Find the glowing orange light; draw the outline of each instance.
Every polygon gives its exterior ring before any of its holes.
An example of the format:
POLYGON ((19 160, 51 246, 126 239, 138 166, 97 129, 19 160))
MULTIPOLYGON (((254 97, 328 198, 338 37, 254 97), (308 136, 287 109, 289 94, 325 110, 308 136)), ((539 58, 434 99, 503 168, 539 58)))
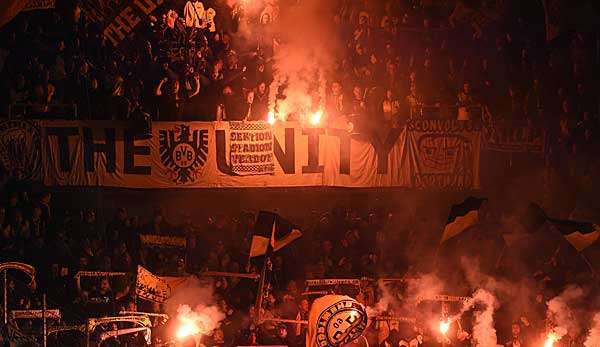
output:
POLYGON ((268 120, 267 118, 268 123, 272 125, 276 122, 276 118, 274 113, 273 111, 269 111, 268 116, 268 120))
POLYGON ((310 115, 309 117, 309 121, 311 125, 315 126, 320 124, 321 120, 322 120, 323 112, 322 110, 318 110, 310 115))
POLYGON ((448 331, 450 327, 450 321, 448 320, 441 320, 439 325, 439 329, 442 334, 445 335, 448 331))
POLYGON ((177 338, 181 339, 201 333, 201 331, 199 327, 192 321, 187 321, 182 323, 182 324, 177 331, 177 338))
POLYGON ((546 338, 544 345, 544 347, 552 347, 554 344, 558 339, 558 337, 556 333, 552 332, 550 332, 546 338))
POLYGON ((347 126, 347 130, 350 134, 351 133, 354 131, 354 124, 352 122, 348 122, 347 126))

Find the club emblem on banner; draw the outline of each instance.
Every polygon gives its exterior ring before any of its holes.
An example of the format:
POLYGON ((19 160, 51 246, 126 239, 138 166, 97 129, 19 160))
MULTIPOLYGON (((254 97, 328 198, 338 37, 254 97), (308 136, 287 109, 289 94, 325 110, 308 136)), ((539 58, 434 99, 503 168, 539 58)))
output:
POLYGON ((469 186, 473 178, 472 166, 473 156, 473 146, 467 137, 454 134, 427 134, 421 136, 418 142, 418 150, 421 158, 420 165, 420 172, 423 178, 428 177, 429 183, 427 186, 433 186, 442 187, 458 185, 459 186, 469 186))
POLYGON ((160 156, 162 162, 168 170, 172 180, 177 184, 193 183, 198 179, 199 171, 206 162, 208 154, 208 130, 195 130, 191 131, 189 126, 181 125, 172 130, 159 130, 160 156))
POLYGON ((0 123, 0 165, 11 175, 23 179, 28 180, 36 178, 40 171, 41 160, 40 139, 40 134, 37 126, 33 123, 22 120, 7 120, 0 123))
POLYGON ((327 346, 338 347, 353 341, 360 337, 366 328, 367 324, 367 315, 363 306, 354 300, 341 300, 326 308, 319 316, 317 322, 317 335, 316 337, 317 345, 321 347, 327 346))

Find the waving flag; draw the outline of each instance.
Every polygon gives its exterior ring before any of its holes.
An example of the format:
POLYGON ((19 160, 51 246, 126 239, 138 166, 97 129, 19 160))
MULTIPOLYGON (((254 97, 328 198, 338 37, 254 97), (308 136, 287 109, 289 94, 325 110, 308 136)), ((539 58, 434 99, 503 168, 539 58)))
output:
POLYGON ((582 222, 567 220, 551 220, 552 223, 569 243, 580 252, 595 243, 600 237, 600 225, 586 222, 582 222))
POLYGON ((159 303, 163 303, 171 297, 174 289, 188 282, 191 278, 190 276, 182 277, 157 276, 138 264, 138 268, 136 280, 136 293, 139 298, 150 301, 159 303))
POLYGON ((263 255, 267 253, 270 246, 272 251, 278 251, 302 236, 302 232, 295 226, 287 220, 275 213, 263 211, 261 211, 258 216, 253 235, 250 250, 250 257, 255 257, 263 255))
POLYGON ((480 210, 482 205, 488 199, 484 198, 467 197, 462 203, 452 206, 450 212, 440 243, 441 244, 458 235, 468 228, 476 224, 479 219, 480 210))

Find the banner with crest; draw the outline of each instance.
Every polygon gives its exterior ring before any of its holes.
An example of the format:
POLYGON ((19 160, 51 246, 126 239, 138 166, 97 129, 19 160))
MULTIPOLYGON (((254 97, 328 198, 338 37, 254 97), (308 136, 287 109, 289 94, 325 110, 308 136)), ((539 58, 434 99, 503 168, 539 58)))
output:
POLYGON ((462 121, 438 120, 416 120, 408 124, 407 131, 407 145, 410 149, 408 153, 411 159, 411 176, 413 180, 412 185, 417 188, 428 189, 444 189, 459 190, 475 188, 479 188, 479 176, 481 133, 481 126, 477 123, 462 121))
POLYGON ((306 347, 339 347, 350 344, 362 336, 367 327, 369 319, 365 307, 353 298, 342 295, 326 295, 316 299, 312 304, 309 312, 306 342, 306 347))
POLYGON ((19 177, 25 180, 37 180, 41 171, 41 166, 42 162, 40 145, 41 145, 40 133, 38 125, 34 122, 22 120, 5 120, 0 122, 0 164, 4 170, 12 176, 19 177))
MULTIPOLYGON (((404 129, 393 129, 381 136, 354 135, 345 129, 306 127, 294 122, 278 122, 272 126, 261 122, 232 123, 224 122, 153 122, 151 136, 145 136, 133 122, 83 121, 39 121, 41 150, 35 154, 26 155, 42 158, 41 177, 47 186, 96 186, 155 189, 163 188, 274 187, 319 186, 342 187, 397 187, 473 189, 478 187, 480 128, 470 122, 448 121, 421 121, 410 125, 404 129), (446 183, 439 185, 441 176, 446 183)), ((0 151, 12 150, 8 146, 0 151)), ((29 142, 19 139, 20 144, 29 142)))

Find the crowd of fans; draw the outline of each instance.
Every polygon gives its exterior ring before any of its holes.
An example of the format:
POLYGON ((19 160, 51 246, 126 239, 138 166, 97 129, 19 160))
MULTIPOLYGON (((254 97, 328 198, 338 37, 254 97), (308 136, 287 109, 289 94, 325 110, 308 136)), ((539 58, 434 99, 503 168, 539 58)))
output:
MULTIPOLYGON (((475 14, 463 19, 453 5, 425 4, 419 1, 339 1, 318 14, 332 33, 343 45, 330 53, 335 63, 326 67, 325 112, 327 118, 341 117, 351 121, 359 131, 383 130, 404 125, 411 118, 482 119, 488 124, 523 124, 543 129, 546 134, 546 164, 559 170, 563 177, 588 175, 590 162, 598 146, 598 57, 594 50, 596 32, 568 32, 551 42, 546 42, 542 8, 520 2, 489 2, 473 9, 475 14)), ((23 14, 3 28, 0 52, 0 102, 2 115, 54 118, 131 120, 266 120, 275 94, 286 95, 286 90, 280 85, 276 94, 271 91, 277 59, 273 59, 275 48, 284 45, 279 31, 290 31, 289 24, 278 25, 279 19, 303 6, 303 1, 243 1, 233 7, 222 1, 205 1, 203 9, 215 8, 215 30, 197 28, 194 21, 184 20, 185 5, 180 2, 167 3, 137 26, 134 37, 117 48, 103 35, 101 26, 91 20, 77 3, 58 1, 57 9, 23 14)))
MULTIPOLYGON (((423 5, 418 1, 340 1, 321 20, 333 22, 337 31, 328 34, 338 36, 346 48, 330 54, 337 59, 327 77, 328 114, 360 115, 393 127, 400 125, 411 117, 462 119, 480 118, 484 110, 472 106, 485 105, 494 119, 526 121, 549 120, 558 133, 594 133, 598 106, 595 81, 594 33, 574 33, 558 45, 544 42, 543 10, 532 16, 518 3, 505 2, 503 6, 491 2, 476 11, 494 13, 501 18, 476 25, 472 21, 462 21, 453 6, 423 5)), ((277 26, 280 15, 303 5, 302 1, 267 0, 261 11, 244 13, 244 1, 230 8, 224 1, 205 1, 203 8, 216 8, 216 30, 201 29, 183 20, 184 5, 178 3, 166 4, 161 12, 140 24, 134 40, 117 49, 101 32, 99 25, 89 19, 78 4, 65 5, 59 10, 20 16, 2 31, 3 40, 1 57, 2 105, 14 104, 13 113, 20 113, 17 105, 30 104, 29 114, 43 118, 74 116, 57 105, 76 105, 78 119, 134 119, 148 114, 155 120, 266 119, 270 86, 273 79, 273 47, 281 44, 278 31, 291 29, 277 26), (251 31, 241 36, 239 26, 251 31)))
MULTIPOLYGON (((518 8, 500 9, 505 15, 483 27, 461 22, 447 9, 437 12, 414 1, 368 1, 340 1, 337 11, 322 18, 335 24, 347 50, 338 54, 337 67, 327 78, 327 114, 353 115, 386 127, 402 126, 409 118, 477 119, 542 125, 548 132, 548 162, 559 167, 577 168, 578 175, 583 176, 596 153, 599 109, 591 36, 576 32, 558 47, 545 43, 543 28, 525 24, 518 8)), ((216 8, 216 31, 189 28, 181 20, 184 6, 168 6, 140 27, 135 39, 126 48, 115 49, 77 4, 61 4, 57 10, 22 15, 0 31, 0 104, 10 106, 1 110, 2 116, 19 116, 19 110, 26 110, 27 116, 45 119, 76 117, 80 119, 140 120, 149 117, 154 120, 266 120, 273 72, 272 47, 278 34, 265 43, 264 38, 276 28, 279 14, 301 5, 303 1, 268 0, 256 18, 244 16, 240 8, 206 0, 204 8, 216 8), (237 34, 240 20, 253 23, 251 39, 237 34)), ((0 209, 0 259, 24 261, 37 267, 39 279, 37 287, 28 289, 17 278, 9 277, 9 310, 41 308, 41 290, 49 295, 50 305, 61 309, 68 324, 81 324, 88 317, 117 314, 120 310, 163 312, 165 307, 135 299, 135 274, 138 263, 158 275, 182 276, 207 270, 259 273, 263 263, 247 259, 255 215, 217 216, 199 227, 189 217, 172 225, 158 208, 150 221, 143 221, 120 207, 106 227, 99 223, 93 210, 78 211, 54 210, 50 192, 33 196, 25 186, 5 186, 5 203, 0 209), (180 250, 141 247, 139 237, 139 233, 185 236, 188 247, 180 250), (129 275, 104 279, 74 279, 75 273, 86 270, 125 272, 129 275)), ((302 224, 304 237, 272 258, 271 290, 262 315, 306 320, 310 296, 301 295, 305 279, 332 277, 350 278, 411 277, 420 272, 413 266, 434 253, 439 235, 417 217, 410 223, 397 223, 389 211, 336 211, 318 216, 307 216, 302 224)), ((298 324, 252 324, 258 283, 247 279, 217 278, 213 284, 218 303, 227 316, 221 327, 202 340, 205 346, 228 346, 261 344, 303 346, 305 330, 298 324)), ((538 284, 530 301, 536 312, 504 313, 498 328, 499 336, 511 346, 530 346, 526 331, 532 336, 543 328, 545 299, 558 292, 542 285, 556 278, 531 271, 531 281, 538 284)), ((396 345, 400 337, 409 340, 418 335, 412 328, 389 333, 381 346, 396 345)), ((366 280, 363 290, 345 288, 366 302, 376 300, 376 286, 366 280)), ((141 335, 110 340, 115 344, 141 345, 141 335)), ((39 329, 39 321, 25 320, 17 323, 23 331, 39 329)), ((451 345, 468 345, 468 336, 455 333, 451 345)), ((168 339, 157 328, 153 335, 154 343, 168 339)), ((542 259, 546 267, 559 267, 555 259, 542 259)), ((425 332, 429 344, 446 345, 425 332)), ((567 284, 562 276, 556 287, 567 284)), ((370 336, 371 344, 381 342, 370 336)))
MULTIPOLYGON (((427 319, 454 315, 460 308, 460 303, 433 304, 417 310, 396 307, 381 308, 375 303, 387 300, 402 302, 407 282, 390 282, 385 292, 376 280, 382 278, 410 281, 435 273, 445 283, 444 294, 468 296, 472 290, 464 277, 454 277, 463 256, 469 256, 499 281, 509 280, 528 288, 527 295, 519 291, 517 298, 500 296, 501 303, 495 317, 499 341, 531 346, 546 327, 545 302, 557 294, 568 284, 588 284, 592 277, 586 266, 565 267, 567 262, 552 247, 538 246, 548 252, 542 254, 532 249, 507 250, 497 245, 498 233, 508 231, 488 221, 483 229, 476 229, 476 243, 438 249, 441 225, 419 207, 410 212, 392 209, 388 206, 367 211, 336 208, 329 212, 302 213, 299 219, 303 237, 273 255, 269 264, 262 318, 307 319, 311 300, 324 291, 349 294, 371 307, 380 308, 376 314, 417 317, 417 323, 406 322, 396 326, 383 322, 373 323, 366 336, 368 343, 386 345, 423 338, 419 344, 469 346, 472 331, 470 317, 467 312, 445 341, 427 325, 427 319), (305 287, 305 280, 321 278, 362 278, 361 286, 347 285, 305 287), (316 296, 302 294, 305 290, 317 292, 316 296)), ((135 280, 137 265, 141 265, 160 276, 188 276, 208 271, 261 274, 264 257, 249 259, 250 244, 255 221, 255 213, 243 211, 236 215, 216 215, 203 224, 194 223, 189 215, 174 223, 157 208, 148 222, 129 214, 127 208, 117 208, 106 224, 100 224, 93 210, 70 210, 55 207, 50 192, 32 193, 30 186, 9 181, 4 187, 5 202, 0 208, 0 261, 20 261, 36 266, 36 285, 32 286, 16 272, 8 272, 8 310, 41 309, 42 293, 47 294, 48 308, 60 308, 64 325, 84 324, 87 318, 117 315, 120 311, 168 312, 166 305, 149 302, 136 297, 135 280), (165 248, 142 245, 139 234, 181 236, 187 239, 186 248, 165 248), (77 277, 79 271, 126 272, 125 276, 97 277, 77 277)), ((214 290, 214 298, 209 300, 227 316, 220 326, 202 339, 204 346, 269 345, 304 346, 306 327, 299 324, 265 322, 256 326, 254 306, 258 290, 258 281, 233 277, 215 277, 201 280, 214 290)), ((153 344, 160 345, 173 339, 173 327, 158 317, 153 317, 153 344)), ((63 332, 49 335, 50 345, 79 345, 86 341, 81 333, 63 332)), ((141 333, 113 338, 103 342, 115 345, 142 346, 145 342, 141 333)), ((40 334, 41 320, 22 319, 13 321, 22 332, 40 334)), ((128 328, 127 324, 102 326, 91 335, 92 343, 98 342, 98 334, 106 329, 128 328)), ((579 339, 585 336, 577 335, 568 338, 579 339)))

